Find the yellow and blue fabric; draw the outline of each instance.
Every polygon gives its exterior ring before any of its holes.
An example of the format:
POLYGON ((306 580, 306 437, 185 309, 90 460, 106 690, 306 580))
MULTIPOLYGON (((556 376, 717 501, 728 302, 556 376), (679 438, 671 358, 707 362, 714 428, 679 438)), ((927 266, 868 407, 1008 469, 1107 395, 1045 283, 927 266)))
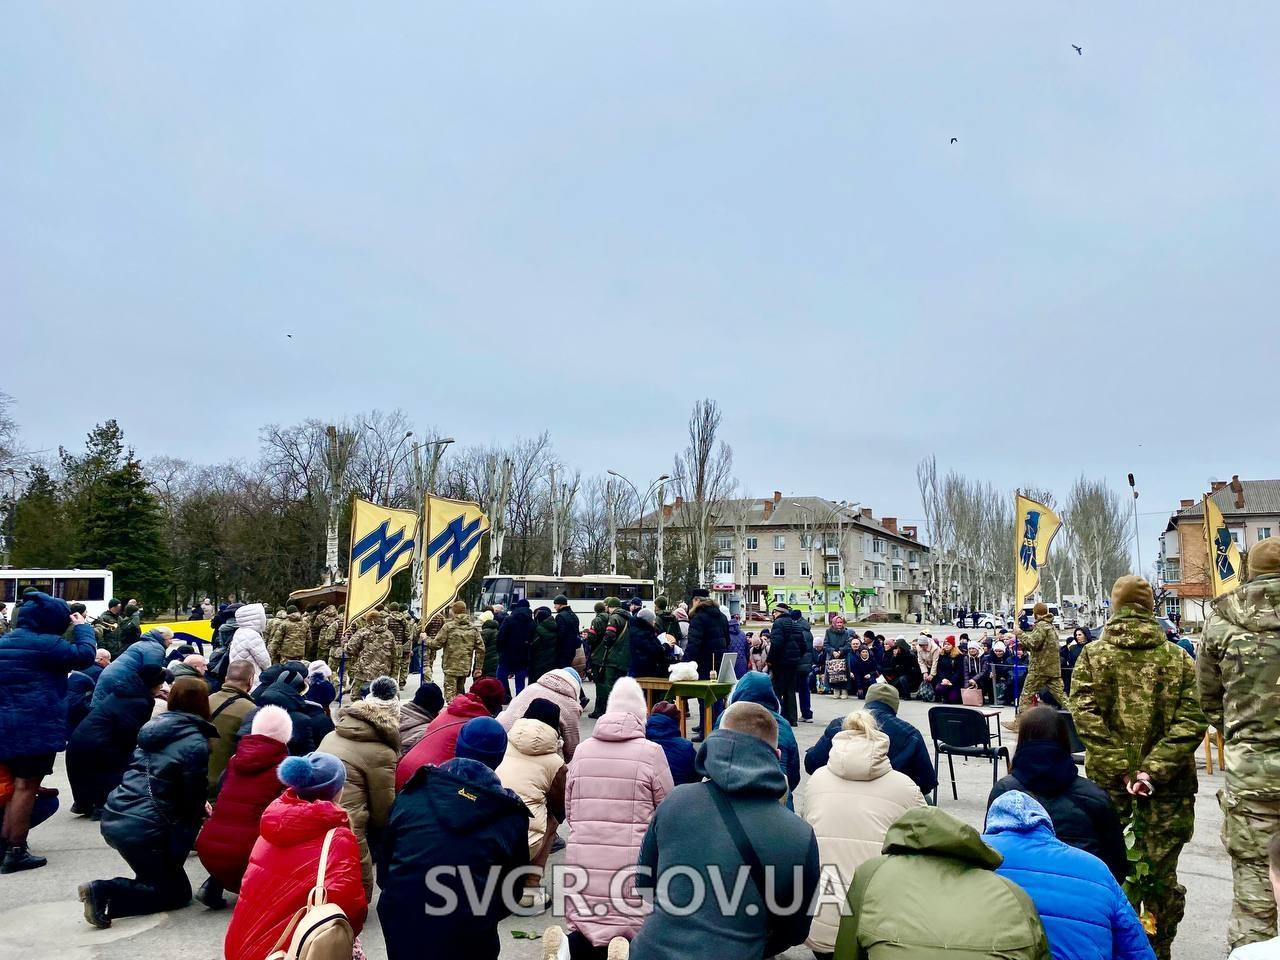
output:
POLYGON ((480 554, 479 546, 489 527, 488 520, 478 503, 429 496, 425 505, 426 527, 423 549, 423 622, 428 621, 452 602, 473 574, 480 554))
POLYGON ((352 512, 351 541, 348 570, 347 625, 385 600, 390 590, 392 577, 411 564, 418 527, 416 512, 383 507, 355 497, 352 512))
POLYGON ((1210 495, 1203 500, 1206 538, 1209 552, 1209 571, 1212 595, 1215 599, 1240 585, 1241 559, 1240 552, 1219 508, 1210 495))
POLYGON ((1052 540, 1062 525, 1062 521, 1052 509, 1043 504, 1018 494, 1016 499, 1015 568, 1015 601, 1019 605, 1036 592, 1040 579, 1040 571, 1046 560, 1052 540))

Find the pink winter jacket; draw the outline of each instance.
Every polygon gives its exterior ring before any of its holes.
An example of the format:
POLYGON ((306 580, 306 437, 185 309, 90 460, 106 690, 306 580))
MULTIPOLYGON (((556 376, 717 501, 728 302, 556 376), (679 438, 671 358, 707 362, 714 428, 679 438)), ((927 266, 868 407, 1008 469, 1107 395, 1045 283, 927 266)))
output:
POLYGON ((498 721, 509 734, 516 721, 523 718, 530 704, 536 699, 545 699, 557 705, 560 711, 560 729, 563 742, 563 754, 566 762, 573 759, 580 740, 580 728, 581 704, 579 698, 579 687, 564 670, 555 670, 545 674, 536 682, 525 687, 497 717, 498 721))
MULTIPOLYGON (((584 934, 594 946, 603 947, 616 935, 632 939, 639 931, 648 910, 628 909, 629 917, 610 909, 602 916, 591 915, 597 903, 610 908, 609 888, 614 873, 636 865, 640 848, 656 807, 674 787, 664 752, 659 745, 645 739, 645 723, 632 713, 608 712, 597 721, 592 737, 581 743, 567 773, 566 810, 570 832, 565 855, 565 865, 586 869, 587 881, 581 892, 581 901, 571 897, 566 900, 566 918, 570 927, 584 934), (576 909, 579 904, 586 907, 586 914, 576 909)), ((623 888, 628 901, 637 905, 639 898, 630 879, 623 888)))

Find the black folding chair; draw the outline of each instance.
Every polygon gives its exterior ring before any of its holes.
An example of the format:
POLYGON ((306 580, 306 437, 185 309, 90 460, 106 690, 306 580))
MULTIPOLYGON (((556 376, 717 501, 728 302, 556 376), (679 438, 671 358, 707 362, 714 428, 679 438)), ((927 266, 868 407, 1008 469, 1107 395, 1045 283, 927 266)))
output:
MULTIPOLYGON (((987 718, 979 711, 970 707, 934 706, 928 713, 931 736, 933 740, 935 774, 940 780, 940 754, 947 754, 954 800, 958 799, 953 758, 957 756, 991 760, 994 785, 998 779, 998 760, 1004 759, 1007 767, 1010 754, 1005 746, 993 746, 987 718)), ((934 787, 934 805, 937 800, 937 786, 934 787)))
POLYGON ((1072 715, 1069 710, 1060 710, 1059 713, 1065 721, 1067 726, 1070 746, 1074 762, 1079 766, 1083 766, 1085 761, 1085 746, 1080 738, 1072 715))

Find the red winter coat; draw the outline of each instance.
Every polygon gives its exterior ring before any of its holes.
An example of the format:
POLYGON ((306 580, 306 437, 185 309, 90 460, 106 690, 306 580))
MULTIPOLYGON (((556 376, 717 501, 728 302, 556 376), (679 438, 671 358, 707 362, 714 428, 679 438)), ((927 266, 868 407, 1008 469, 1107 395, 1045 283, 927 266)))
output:
POLYGON ((264 960, 297 910, 305 905, 308 893, 316 883, 321 848, 328 829, 338 828, 330 848, 325 880, 328 902, 338 904, 346 914, 358 936, 367 916, 367 904, 362 881, 360 851, 344 809, 331 801, 303 801, 290 789, 268 806, 261 819, 261 835, 254 846, 224 942, 224 960, 264 960))
POLYGON ((203 865, 225 889, 238 892, 255 843, 258 839, 261 816, 273 800, 280 796, 283 788, 278 779, 276 768, 288 755, 287 744, 259 734, 243 737, 228 764, 211 818, 207 820, 196 841, 196 850, 203 865))
POLYGON ((399 761, 396 771, 396 789, 398 793, 418 769, 425 765, 439 766, 455 758, 457 740, 462 726, 471 719, 490 716, 488 709, 480 699, 471 693, 457 695, 440 714, 430 722, 421 740, 399 761))

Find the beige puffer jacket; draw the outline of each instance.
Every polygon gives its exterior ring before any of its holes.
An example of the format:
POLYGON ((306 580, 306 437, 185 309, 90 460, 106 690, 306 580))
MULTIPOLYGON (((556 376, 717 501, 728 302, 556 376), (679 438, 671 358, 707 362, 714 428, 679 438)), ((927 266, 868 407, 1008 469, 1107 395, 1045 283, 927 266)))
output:
MULTIPOLYGON (((839 874, 831 879, 842 901, 859 865, 881 853, 886 833, 904 812, 926 803, 918 788, 908 776, 892 769, 888 758, 889 736, 877 730, 870 738, 860 732, 840 731, 833 740, 829 763, 810 777, 804 795, 803 819, 815 830, 825 873, 834 867, 839 874)), ((816 952, 833 953, 840 922, 840 907, 834 903, 824 903, 814 918, 806 945, 816 952)))
POLYGON ((525 718, 516 721, 509 732, 507 749, 503 760, 496 772, 504 787, 514 791, 524 802, 532 814, 528 832, 530 858, 536 855, 544 839, 548 818, 547 795, 558 774, 566 765, 559 753, 559 737, 556 731, 542 721, 525 718))

